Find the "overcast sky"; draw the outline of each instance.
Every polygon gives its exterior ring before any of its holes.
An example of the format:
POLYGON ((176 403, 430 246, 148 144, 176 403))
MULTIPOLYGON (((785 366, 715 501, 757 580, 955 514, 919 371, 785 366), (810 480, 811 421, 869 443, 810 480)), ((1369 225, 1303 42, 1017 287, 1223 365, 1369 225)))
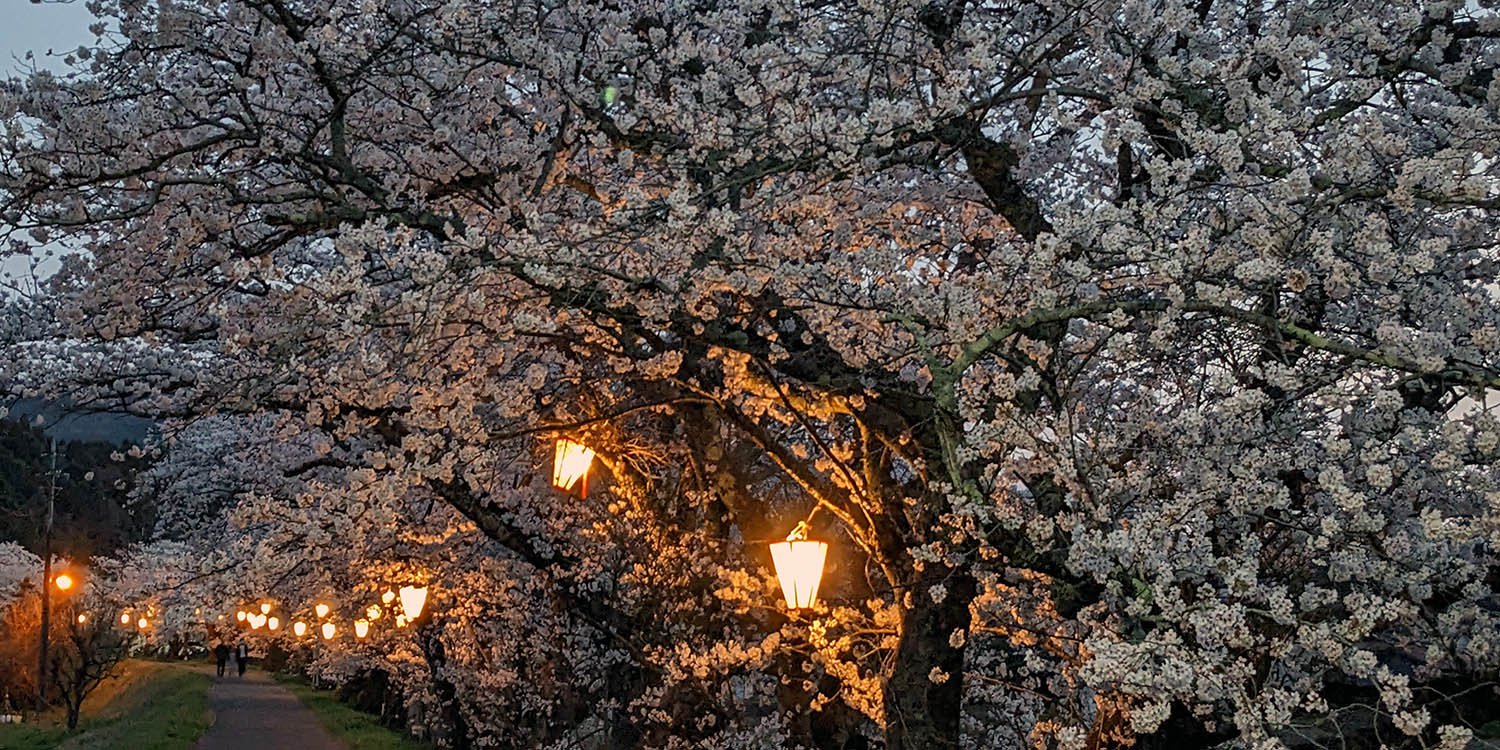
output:
MULTIPOLYGON (((60 70, 62 66, 60 56, 82 44, 91 44, 94 38, 87 28, 95 20, 80 0, 69 3, 34 3, 29 0, 0 0, 0 77, 11 77, 30 69, 30 63, 25 59, 27 52, 32 52, 37 66, 60 70), (57 52, 55 56, 48 54, 49 50, 57 52)), ((24 260, 7 260, 0 257, 0 296, 7 294, 6 284, 27 276, 24 260)), ((45 275, 55 268, 54 263, 39 270, 45 275)))

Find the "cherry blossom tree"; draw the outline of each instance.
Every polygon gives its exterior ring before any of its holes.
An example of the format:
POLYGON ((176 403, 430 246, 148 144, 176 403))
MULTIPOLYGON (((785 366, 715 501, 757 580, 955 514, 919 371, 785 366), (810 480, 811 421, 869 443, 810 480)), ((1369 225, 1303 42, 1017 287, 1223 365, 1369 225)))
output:
POLYGON ((276 446, 199 473, 230 478, 221 503, 180 515, 225 532, 208 591, 302 602, 335 592, 354 608, 396 580, 427 576, 440 590, 431 617, 397 640, 321 652, 323 668, 386 669, 455 747, 505 726, 543 745, 601 736, 619 745, 975 747, 1392 744, 1463 746, 1496 701, 1496 421, 1485 395, 1500 384, 1496 265, 1500 17, 1484 3, 963 2, 634 4, 283 0, 96 1, 98 44, 78 50, 73 75, 38 73, 0 88, 0 212, 13 254, 56 240, 83 248, 50 283, 50 320, 9 326, 5 379, 27 393, 65 384, 79 401, 172 419, 180 436, 207 415, 228 447, 254 432, 276 446), (803 614, 778 609, 764 546, 807 519, 833 546, 823 608, 803 614), (596 448, 602 473, 586 500, 546 488, 547 441, 562 434, 596 448))

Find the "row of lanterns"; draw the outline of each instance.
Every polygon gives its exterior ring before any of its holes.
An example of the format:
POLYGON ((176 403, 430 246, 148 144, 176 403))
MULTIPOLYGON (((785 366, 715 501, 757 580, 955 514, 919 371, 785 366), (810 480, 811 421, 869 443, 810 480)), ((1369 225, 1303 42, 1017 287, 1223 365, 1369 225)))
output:
MULTIPOLYGON (((427 586, 402 586, 398 593, 390 590, 384 591, 381 603, 388 607, 400 596, 402 611, 395 619, 396 627, 402 628, 419 617, 425 608, 428 590, 427 586)), ((272 604, 263 602, 259 606, 259 613, 242 610, 236 612, 236 621, 248 623, 253 630, 265 627, 269 631, 277 631, 281 625, 279 618, 271 616, 272 604)), ((371 604, 365 611, 366 617, 354 621, 355 638, 363 639, 368 635, 371 621, 379 619, 383 613, 381 606, 371 604)), ((318 628, 324 640, 332 640, 338 631, 335 623, 324 621, 318 628)), ((304 637, 310 628, 306 622, 299 620, 292 623, 292 632, 297 637, 304 637)), ((330 605, 319 602, 314 607, 314 614, 321 620, 327 617, 331 611, 330 605)))
MULTIPOLYGON (((815 604, 828 550, 827 542, 807 539, 808 524, 805 520, 796 526, 786 539, 769 545, 773 564, 788 607, 793 610, 811 608, 815 604)), ((557 438, 555 445, 552 485, 564 491, 570 491, 576 486, 580 486, 580 496, 586 497, 588 473, 596 453, 587 446, 570 438, 557 438)))

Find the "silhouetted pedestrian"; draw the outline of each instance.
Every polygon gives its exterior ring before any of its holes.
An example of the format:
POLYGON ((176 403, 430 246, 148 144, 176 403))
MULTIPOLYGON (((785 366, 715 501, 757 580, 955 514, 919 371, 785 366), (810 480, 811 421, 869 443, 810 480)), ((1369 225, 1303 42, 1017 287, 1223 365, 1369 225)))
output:
POLYGON ((230 647, 221 640, 214 648, 214 654, 216 662, 217 671, 217 675, 221 677, 225 675, 227 662, 230 655, 230 647))
POLYGON ((241 678, 245 673, 249 656, 248 646, 241 640, 236 649, 236 655, 238 674, 241 678))

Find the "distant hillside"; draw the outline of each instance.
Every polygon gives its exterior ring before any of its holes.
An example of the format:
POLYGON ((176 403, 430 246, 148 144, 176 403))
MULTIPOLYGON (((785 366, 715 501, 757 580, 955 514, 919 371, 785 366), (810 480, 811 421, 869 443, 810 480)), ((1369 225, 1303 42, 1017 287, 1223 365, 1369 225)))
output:
POLYGON ((145 418, 122 414, 92 413, 75 413, 68 410, 66 404, 35 399, 22 399, 9 404, 9 419, 32 424, 38 415, 43 417, 42 427, 46 435, 62 441, 102 442, 114 445, 137 444, 142 443, 155 428, 155 423, 145 418))
MULTIPOLYGON (((117 453, 121 431, 90 431, 79 427, 73 434, 108 436, 109 441, 67 439, 58 434, 56 515, 54 525, 54 551, 74 558, 112 552, 124 545, 144 539, 152 530, 152 508, 131 506, 127 499, 136 474, 147 465, 144 459, 113 460, 111 453, 117 453)), ((21 420, 0 420, 0 541, 15 541, 34 551, 39 551, 45 514, 52 435, 21 420)), ((94 422, 87 427, 102 429, 108 423, 94 422)))

